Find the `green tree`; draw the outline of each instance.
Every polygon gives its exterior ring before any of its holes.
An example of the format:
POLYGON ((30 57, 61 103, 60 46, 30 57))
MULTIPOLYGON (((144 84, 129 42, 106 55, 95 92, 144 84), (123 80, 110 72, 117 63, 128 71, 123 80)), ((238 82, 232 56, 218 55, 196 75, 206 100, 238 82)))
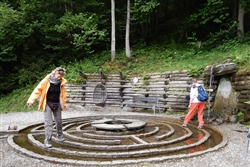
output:
POLYGON ((238 33, 238 37, 241 42, 243 41, 244 35, 244 17, 246 12, 249 11, 250 11, 250 0, 239 0, 238 9, 238 27, 237 25, 238 33))
POLYGON ((107 34, 105 29, 103 30, 99 30, 98 27, 98 17, 94 14, 89 16, 86 14, 81 13, 73 15, 71 12, 67 12, 69 13, 65 13, 65 15, 61 17, 59 23, 55 25, 52 27, 52 31, 56 32, 54 34, 58 34, 59 39, 55 38, 53 39, 61 44, 60 46, 56 45, 53 46, 48 44, 44 47, 54 50, 62 51, 66 50, 68 54, 69 53, 75 55, 75 58, 79 57, 80 58, 79 56, 85 55, 93 52, 93 46, 99 44, 99 42, 104 41, 107 34))
POLYGON ((19 69, 15 67, 19 64, 17 63, 19 60, 18 54, 27 48, 26 41, 28 37, 32 34, 32 29, 25 23, 25 19, 24 14, 22 11, 17 11, 15 10, 7 4, 1 2, 0 5, 0 44, 1 42, 0 49, 0 65, 1 63, 0 72, 0 81, 1 79, 0 86, 1 92, 5 93, 14 88, 17 88, 18 77, 15 76, 18 72, 19 69))
POLYGON ((231 37, 232 31, 235 31, 236 24, 235 23, 230 17, 229 8, 223 1, 224 0, 207 0, 206 4, 195 13, 191 15, 190 16, 186 21, 184 24, 184 29, 189 29, 190 34, 189 35, 190 38, 191 34, 195 34, 196 35, 191 37, 197 40, 198 43, 198 41, 202 41, 207 47, 211 47, 212 48, 219 45, 223 43, 223 41, 227 40, 231 37))
POLYGON ((140 28, 139 31, 140 31, 142 35, 141 35, 143 39, 146 39, 149 34, 150 36, 151 30, 151 26, 153 22, 154 18, 151 17, 151 15, 156 9, 160 4, 158 1, 159 0, 135 0, 132 6, 131 7, 131 13, 132 15, 131 20, 135 22, 140 28))
POLYGON ((25 41, 26 38, 31 34, 32 30, 25 26, 24 14, 22 12, 18 11, 15 10, 5 3, 0 3, 0 44, 1 42, 0 49, 0 61, 3 62, 15 61, 17 60, 17 56, 16 54, 17 48, 19 49, 25 41))

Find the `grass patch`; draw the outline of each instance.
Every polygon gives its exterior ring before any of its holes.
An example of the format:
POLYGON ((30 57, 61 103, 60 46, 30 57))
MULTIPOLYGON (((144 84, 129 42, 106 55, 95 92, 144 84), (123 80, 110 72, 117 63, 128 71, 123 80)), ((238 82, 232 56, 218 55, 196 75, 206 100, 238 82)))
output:
POLYGON ((34 86, 27 86, 27 87, 20 89, 15 90, 11 93, 7 95, 2 98, 0 98, 0 113, 18 112, 27 111, 34 111, 38 109, 38 101, 35 102, 32 107, 28 108, 26 104, 27 101, 34 88, 34 86))

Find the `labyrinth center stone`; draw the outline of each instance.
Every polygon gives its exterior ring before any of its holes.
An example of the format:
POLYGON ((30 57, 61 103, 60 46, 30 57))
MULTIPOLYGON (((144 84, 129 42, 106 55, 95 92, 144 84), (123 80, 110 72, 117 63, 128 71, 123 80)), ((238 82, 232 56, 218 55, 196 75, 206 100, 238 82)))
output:
POLYGON ((96 120, 91 123, 92 127, 93 127, 99 130, 103 130, 120 131, 133 130, 137 130, 143 128, 146 124, 146 122, 138 120, 130 119, 122 119, 118 118, 110 119, 104 119, 106 118, 100 120, 96 120))
POLYGON ((20 130, 18 134, 13 134, 8 137, 8 143, 19 153, 35 158, 40 159, 54 163, 77 165, 84 166, 96 166, 100 165, 107 166, 112 165, 112 166, 128 164, 133 164, 147 162, 153 163, 176 158, 188 158, 194 156, 198 156, 205 153, 218 150, 226 145, 227 139, 217 130, 208 126, 204 126, 204 129, 198 129, 196 123, 190 123, 187 128, 182 127, 182 120, 168 118, 164 116, 134 115, 100 115, 98 116, 91 116, 63 119, 63 133, 65 140, 64 142, 57 142, 56 133, 53 134, 52 141, 52 148, 46 149, 43 144, 44 138, 44 127, 43 123, 32 125, 20 130))

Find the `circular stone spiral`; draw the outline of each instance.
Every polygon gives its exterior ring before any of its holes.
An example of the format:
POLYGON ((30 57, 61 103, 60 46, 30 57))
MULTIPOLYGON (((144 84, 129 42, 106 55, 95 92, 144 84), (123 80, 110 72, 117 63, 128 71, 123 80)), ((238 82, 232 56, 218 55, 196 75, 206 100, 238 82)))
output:
POLYGON ((194 125, 190 124, 187 128, 182 127, 180 120, 154 116, 130 115, 103 115, 99 116, 89 116, 66 119, 63 119, 63 133, 65 140, 64 142, 57 141, 56 137, 52 137, 52 143, 53 147, 49 149, 45 148, 43 144, 44 138, 44 128, 42 123, 33 125, 20 130, 18 134, 13 134, 8 137, 8 143, 17 151, 28 156, 52 162, 67 164, 82 165, 119 165, 140 163, 147 162, 156 162, 178 158, 186 158, 203 154, 217 150, 226 145, 227 139, 217 130, 207 126, 203 129, 199 129, 194 125), (97 123, 106 125, 113 124, 121 125, 126 128, 117 129, 100 128, 97 123), (113 120, 118 120, 118 122, 110 123, 113 120))

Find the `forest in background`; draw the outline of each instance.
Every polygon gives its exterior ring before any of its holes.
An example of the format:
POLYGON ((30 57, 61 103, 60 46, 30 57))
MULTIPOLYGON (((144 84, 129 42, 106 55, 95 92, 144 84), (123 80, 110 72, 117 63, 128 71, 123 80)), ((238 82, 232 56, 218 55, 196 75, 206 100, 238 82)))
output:
MULTIPOLYGON (((168 67, 163 65, 160 71, 166 70, 171 66, 178 68, 173 62, 174 60, 181 61, 187 58, 191 60, 206 59, 210 61, 216 61, 216 56, 204 57, 204 53, 216 50, 229 50, 236 46, 244 46, 249 44, 250 20, 250 0, 208 0, 204 1, 196 0, 129 0, 125 1, 103 0, 53 0, 49 1, 37 0, 3 0, 0 4, 0 61, 1 65, 0 70, 0 94, 3 96, 17 89, 32 85, 38 82, 45 73, 50 72, 55 66, 75 66, 75 69, 83 69, 86 73, 97 72, 101 68, 107 73, 113 73, 125 66, 130 69, 126 73, 140 72, 134 64, 138 61, 145 61, 150 65, 156 64, 156 60, 163 60, 168 62, 168 67), (125 42, 127 11, 127 1, 130 1, 130 36, 129 40, 132 52, 132 56, 128 58, 125 53, 125 42), (115 24, 115 32, 116 50, 117 54, 115 60, 111 61, 111 52, 110 54, 112 24, 115 24), (111 2, 115 3, 115 23, 111 19, 111 2), (87 64, 91 66, 87 68, 81 67, 87 64), (120 66, 117 66, 117 60, 121 61, 120 66), (139 55, 145 56, 138 60, 139 55)), ((242 58, 237 57, 237 51, 235 51, 235 58, 243 64, 248 62, 249 52, 245 51, 242 58)), ((72 71, 68 70, 69 81, 73 81, 70 75, 72 71)), ((201 67, 197 68, 193 67, 193 71, 200 70, 201 67)), ((226 54, 222 56, 226 59, 226 54)))

